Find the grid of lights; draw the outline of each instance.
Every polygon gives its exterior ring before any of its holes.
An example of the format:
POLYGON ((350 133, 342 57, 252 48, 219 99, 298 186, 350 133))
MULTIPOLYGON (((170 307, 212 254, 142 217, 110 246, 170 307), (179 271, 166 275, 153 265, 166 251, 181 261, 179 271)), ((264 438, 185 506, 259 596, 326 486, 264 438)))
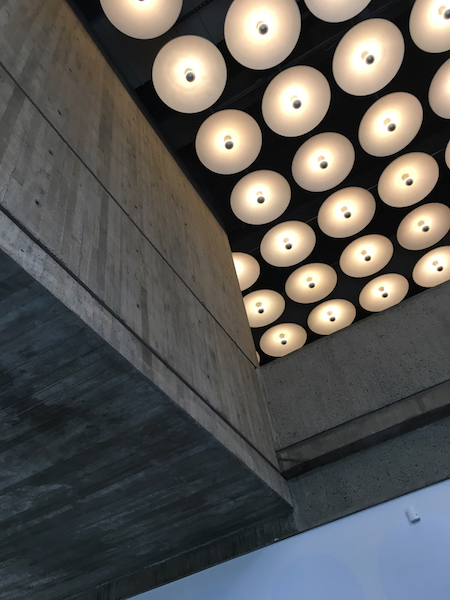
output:
MULTIPOLYGON (((450 169, 450 144, 434 158, 427 149, 408 149, 424 125, 424 104, 407 89, 382 90, 397 78, 407 58, 408 43, 427 54, 443 54, 441 64, 432 77, 427 96, 430 109, 441 119, 450 119, 450 45, 450 0, 416 0, 409 12, 409 28, 407 32, 386 18, 365 18, 364 12, 371 0, 304 0, 311 19, 322 20, 340 29, 332 54, 327 53, 328 76, 306 60, 282 67, 307 30, 296 0, 230 0, 223 26, 227 52, 240 66, 253 71, 272 71, 259 102, 261 119, 237 107, 220 107, 220 99, 227 85, 227 65, 231 61, 210 41, 197 35, 180 35, 161 45, 153 64, 152 79, 157 96, 171 109, 187 115, 209 110, 209 115, 203 115, 194 140, 197 160, 218 179, 235 174, 238 178, 229 195, 229 206, 242 227, 259 231, 259 246, 246 253, 237 248, 233 256, 247 314, 262 359, 280 357, 300 348, 311 339, 337 332, 365 314, 380 312, 399 303, 410 293, 411 285, 427 289, 450 279, 450 247, 446 242, 450 229, 450 209, 445 203, 433 201, 432 193, 446 164, 450 169), (332 131, 317 131, 334 103, 331 84, 338 86, 340 96, 372 97, 370 104, 354 124, 355 134, 351 140, 339 131, 339 122, 332 131), (254 168, 270 129, 272 142, 276 135, 274 153, 288 140, 298 143, 289 165, 291 182, 274 168, 254 168), (354 185, 348 182, 360 152, 376 159, 388 157, 389 163, 380 171, 377 183, 354 185), (395 236, 366 230, 382 205, 404 212, 395 236), (397 247, 416 254, 415 267, 405 274, 389 268, 397 247), (344 240, 345 246, 330 262, 311 259, 316 246, 326 247, 328 240, 344 240), (299 215, 304 192, 320 197, 314 216, 304 220, 290 216, 293 209, 299 215), (351 300, 336 296, 337 283, 345 277, 362 282, 351 300), (263 274, 267 266, 281 270, 282 288, 270 289, 263 274), (302 318, 295 322, 295 306, 302 307, 302 318), (343 32, 342 24, 359 16, 361 22, 349 24, 343 32)), ((158 37, 171 28, 182 11, 182 0, 101 0, 102 8, 112 24, 128 36, 143 39, 158 37)))

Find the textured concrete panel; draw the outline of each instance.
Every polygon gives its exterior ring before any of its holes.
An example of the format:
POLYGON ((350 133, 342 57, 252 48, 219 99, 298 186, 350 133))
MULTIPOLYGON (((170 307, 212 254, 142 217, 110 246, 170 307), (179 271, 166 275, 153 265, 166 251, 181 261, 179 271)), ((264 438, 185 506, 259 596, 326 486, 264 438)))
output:
MULTIPOLYGON (((66 271, 59 280, 70 286, 65 275, 72 277, 116 321, 135 335, 135 345, 144 345, 148 353, 145 362, 166 364, 181 384, 187 387, 216 414, 207 427, 213 434, 223 426, 215 421, 221 418, 259 458, 276 466, 269 415, 254 371, 254 349, 226 237, 69 8, 64 0, 29 0, 19 3, 7 0, 0 11, 0 44, 2 67, 0 71, 0 205, 5 215, 66 271)), ((98 331, 98 325, 77 299, 66 294, 66 303, 98 331)), ((55 285, 45 268, 32 273, 48 289, 55 285)), ((14 256, 25 269, 31 270, 35 255, 14 256)), ((122 344, 115 325, 105 339, 115 347, 122 344)), ((11 257, 15 252, 4 242, 2 247, 11 257)))
POLYGON ((382 313, 374 315, 330 336, 323 338, 288 356, 262 367, 258 372, 266 390, 275 431, 277 448, 281 449, 313 436, 450 379, 450 318, 449 307, 450 281, 436 288, 428 290, 382 313))
POLYGON ((5 255, 0 252, 0 495, 0 597, 5 600, 17 600, 32 596, 37 600, 61 600, 146 568, 255 523, 291 513, 289 505, 211 435, 79 319, 5 255))

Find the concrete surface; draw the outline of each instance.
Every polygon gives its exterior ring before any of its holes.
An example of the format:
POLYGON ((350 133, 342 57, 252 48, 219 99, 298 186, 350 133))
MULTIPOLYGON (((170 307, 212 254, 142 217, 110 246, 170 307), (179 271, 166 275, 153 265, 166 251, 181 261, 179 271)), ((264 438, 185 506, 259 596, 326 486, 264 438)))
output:
POLYGON ((276 446, 279 450, 310 438, 332 428, 413 395, 450 379, 450 316, 449 307, 450 281, 423 292, 386 311, 372 316, 330 336, 321 339, 288 356, 262 367, 258 372, 267 394, 276 436, 276 446))

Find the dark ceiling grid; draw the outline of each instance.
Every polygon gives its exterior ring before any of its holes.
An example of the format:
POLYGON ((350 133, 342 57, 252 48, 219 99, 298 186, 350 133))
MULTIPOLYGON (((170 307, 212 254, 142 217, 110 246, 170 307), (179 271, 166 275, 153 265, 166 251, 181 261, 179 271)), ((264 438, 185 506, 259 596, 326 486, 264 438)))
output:
MULTIPOLYGON (((448 122, 440 118, 431 111, 428 101, 428 89, 434 74, 449 57, 450 53, 430 54, 419 50, 412 41, 409 32, 409 16, 414 0, 372 0, 368 7, 355 18, 343 23, 333 24, 323 22, 310 14, 302 0, 298 3, 302 17, 302 29, 296 48, 284 62, 272 69, 256 71, 243 67, 230 54, 223 39, 223 23, 232 0, 185 0, 180 18, 168 33, 154 40, 134 40, 115 30, 103 14, 99 0, 73 0, 88 22, 94 38, 103 48, 130 87, 134 87, 137 95, 171 151, 177 154, 187 173, 218 220, 228 234, 233 251, 245 252, 255 257, 261 266, 261 276, 243 295, 259 289, 273 289, 282 294, 286 302, 286 309, 278 320, 264 328, 253 329, 254 339, 259 350, 259 339, 266 330, 279 323, 297 323, 308 331, 308 343, 322 337, 308 330, 306 319, 313 308, 327 299, 344 298, 353 303, 357 310, 356 321, 370 315, 358 303, 359 292, 370 280, 385 273, 400 273, 408 279, 410 286, 407 298, 423 290, 412 279, 412 271, 419 258, 435 247, 450 244, 450 233, 434 246, 422 251, 407 251, 396 241, 396 230, 404 216, 422 204, 440 202, 449 205, 450 173, 444 162, 444 151, 450 136, 448 122), (171 39, 185 34, 200 35, 216 43, 227 63, 228 79, 224 93, 212 108, 197 114, 181 114, 167 107, 156 94, 151 79, 151 66, 160 48, 171 39), (377 93, 361 97, 351 96, 337 86, 331 68, 334 51, 342 36, 357 23, 373 17, 385 18, 395 23, 402 32, 405 42, 405 57, 399 72, 387 86, 377 93), (262 118, 261 101, 266 87, 275 76, 287 68, 299 64, 315 67, 325 75, 331 87, 331 105, 323 121, 311 133, 293 138, 283 138, 269 129, 262 118), (196 155, 194 141, 199 127, 209 115, 225 108, 241 109, 256 119, 263 133, 263 147, 256 161, 247 169, 235 175, 224 176, 213 173, 201 164, 196 155), (358 140, 358 126, 365 112, 377 99, 395 91, 408 91, 419 99, 424 110, 423 124, 416 138, 399 153, 383 158, 370 156, 362 150, 358 140), (334 131, 345 135, 352 143, 356 152, 355 164, 349 176, 337 187, 322 193, 304 191, 294 181, 291 172, 292 157, 304 141, 320 132, 334 131), (246 173, 268 168, 280 173, 288 180, 292 191, 291 203, 283 215, 267 225, 255 226, 242 223, 230 210, 230 195, 234 186, 246 173), (434 156, 439 163, 440 173, 438 184, 431 194, 420 203, 403 209, 389 207, 382 202, 377 193, 377 183, 382 172, 397 156, 414 151, 425 152, 434 156), (364 230, 349 238, 333 239, 322 233, 317 224, 317 213, 324 200, 337 190, 355 185, 368 190, 375 196, 377 208, 373 220, 364 230), (277 224, 289 220, 306 221, 315 231, 317 238, 316 247, 307 259, 292 267, 271 267, 262 258, 258 247, 264 234, 277 224), (390 238, 394 245, 394 255, 386 267, 374 275, 364 278, 353 278, 344 274, 339 267, 339 258, 345 247, 356 238, 372 233, 378 233, 390 238), (301 305, 289 299, 284 290, 286 280, 300 265, 321 261, 334 267, 338 275, 338 284, 331 295, 315 304, 301 305), (218 40, 219 22, 222 35, 218 40)), ((260 352, 262 364, 273 359, 260 352)))

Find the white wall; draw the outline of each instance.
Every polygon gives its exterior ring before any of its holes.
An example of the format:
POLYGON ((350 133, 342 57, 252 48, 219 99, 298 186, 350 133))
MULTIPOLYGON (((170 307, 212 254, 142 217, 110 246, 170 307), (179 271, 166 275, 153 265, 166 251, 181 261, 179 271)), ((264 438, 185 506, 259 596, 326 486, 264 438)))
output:
POLYGON ((446 481, 281 542, 139 596, 139 600, 404 600, 450 600, 450 481, 446 481), (421 522, 410 524, 404 510, 414 504, 421 517, 421 522))

